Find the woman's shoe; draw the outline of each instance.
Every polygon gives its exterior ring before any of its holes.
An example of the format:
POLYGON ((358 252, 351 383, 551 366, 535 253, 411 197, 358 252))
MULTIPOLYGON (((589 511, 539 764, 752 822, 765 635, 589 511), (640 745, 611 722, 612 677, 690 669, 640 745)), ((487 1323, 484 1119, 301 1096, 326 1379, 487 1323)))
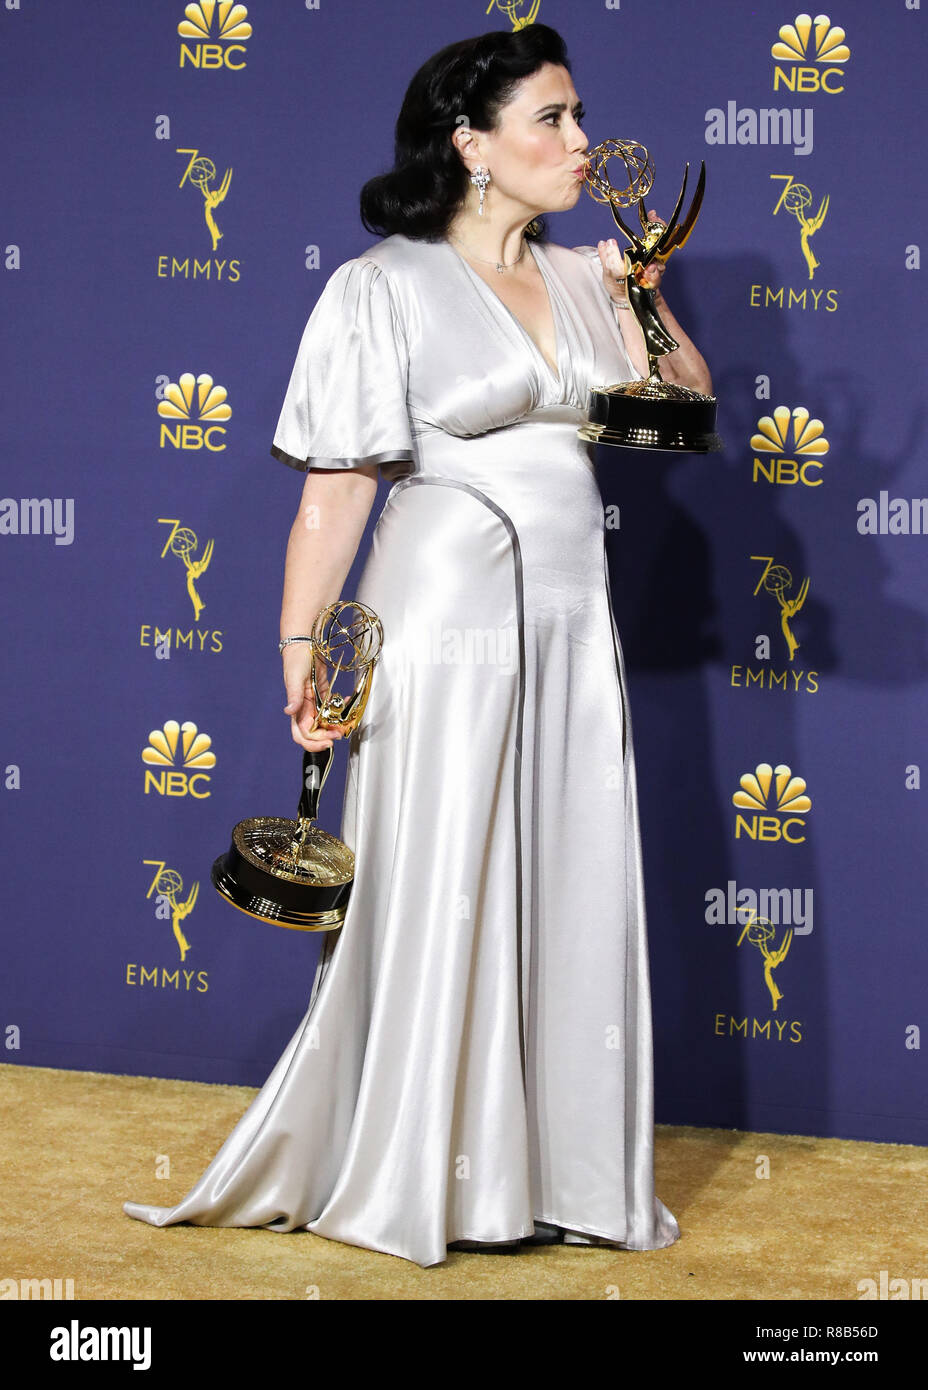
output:
POLYGON ((550 1245, 563 1243, 565 1234, 563 1228, 546 1222, 536 1221, 534 1225, 534 1235, 522 1238, 520 1243, 524 1245, 550 1245))
POLYGON ((565 1244, 597 1246, 615 1249, 624 1249, 622 1245, 607 1238, 567 1229, 564 1233, 563 1238, 565 1244))
POLYGON ((467 1240, 460 1240, 447 1244, 448 1251, 462 1251, 473 1253, 516 1254, 520 1249, 520 1242, 500 1242, 484 1243, 467 1240))

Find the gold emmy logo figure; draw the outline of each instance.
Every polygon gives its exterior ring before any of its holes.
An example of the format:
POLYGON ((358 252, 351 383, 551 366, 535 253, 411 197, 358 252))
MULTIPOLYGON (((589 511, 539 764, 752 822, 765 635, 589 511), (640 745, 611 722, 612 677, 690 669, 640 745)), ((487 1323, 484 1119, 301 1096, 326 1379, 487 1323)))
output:
POLYGON ((813 201, 811 190, 805 185, 794 181, 791 175, 771 175, 771 178, 786 180, 786 185, 774 210, 775 216, 781 208, 794 215, 799 223, 801 250, 808 267, 810 280, 814 279, 814 272, 821 265, 810 246, 810 239, 823 224, 829 207, 830 195, 824 197, 816 214, 810 217, 806 216, 806 209, 810 207, 813 201))
POLYGON ((737 942, 738 947, 745 938, 759 950, 764 961, 763 971, 765 982, 771 997, 773 1013, 777 1011, 778 1004, 783 995, 773 978, 773 972, 784 960, 789 950, 793 935, 792 928, 787 931, 780 946, 772 949, 770 944, 775 936, 775 929, 768 919, 758 918, 752 910, 750 916, 737 942))
POLYGON ((165 866, 164 861, 152 861, 144 860, 145 864, 157 866, 158 872, 145 897, 150 897, 153 891, 167 900, 171 907, 172 929, 180 951, 181 963, 191 947, 181 928, 181 922, 191 914, 197 900, 199 889, 199 881, 195 882, 186 900, 179 903, 178 898, 183 889, 183 879, 178 872, 165 866))
POLYGON ((181 188, 187 179, 199 188, 204 200, 204 215, 212 240, 212 247, 214 251, 223 235, 215 221, 213 210, 224 201, 228 191, 232 175, 231 167, 227 169, 218 188, 213 188, 209 186, 216 177, 217 171, 214 162, 207 157, 200 157, 198 151, 182 149, 177 153, 188 153, 192 155, 179 185, 181 188))
POLYGON ((198 547, 198 539, 195 532, 188 528, 180 527, 178 519, 159 519, 159 524, 172 524, 173 529, 161 553, 162 560, 169 551, 182 560, 187 572, 186 581, 187 590, 194 609, 194 621, 198 619, 205 605, 195 587, 195 581, 206 571, 212 558, 214 543, 212 539, 208 541, 201 556, 193 561, 190 556, 198 547))
POLYGON ((505 14, 510 21, 513 31, 517 31, 534 22, 540 8, 540 0, 491 0, 486 11, 487 16, 495 8, 505 14), (526 4, 530 4, 529 10, 527 14, 520 17, 517 12, 526 4))
POLYGON ((755 560, 763 560, 767 562, 763 573, 754 591, 755 598, 762 587, 776 598, 781 611, 781 627, 788 649, 790 662, 800 644, 790 629, 790 621, 802 608, 809 591, 810 581, 808 577, 804 579, 795 597, 788 599, 785 592, 793 586, 792 574, 787 567, 773 563, 773 557, 751 556, 755 560))

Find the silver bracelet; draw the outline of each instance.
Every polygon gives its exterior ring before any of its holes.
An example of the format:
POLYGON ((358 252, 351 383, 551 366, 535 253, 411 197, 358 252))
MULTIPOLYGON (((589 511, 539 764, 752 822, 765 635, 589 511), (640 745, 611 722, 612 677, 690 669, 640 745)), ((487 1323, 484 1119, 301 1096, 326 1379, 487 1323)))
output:
POLYGON ((281 654, 285 647, 291 643, 303 641, 310 642, 314 640, 311 636, 289 636, 279 642, 279 651, 281 654))

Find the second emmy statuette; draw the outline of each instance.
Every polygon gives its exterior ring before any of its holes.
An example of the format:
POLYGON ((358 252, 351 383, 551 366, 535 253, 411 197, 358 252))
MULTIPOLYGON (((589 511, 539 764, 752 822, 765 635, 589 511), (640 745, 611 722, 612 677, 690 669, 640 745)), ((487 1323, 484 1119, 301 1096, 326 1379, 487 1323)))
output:
MULTIPOLYGON (((332 745, 317 752, 303 751, 303 783, 297 818, 261 817, 245 819, 234 826, 230 849, 213 863, 210 879, 222 897, 248 915, 269 923, 305 931, 328 931, 342 926, 354 877, 355 859, 351 848, 315 825, 321 791, 335 753, 332 745)), ((359 726, 368 698, 375 664, 381 652, 383 633, 380 617, 362 603, 342 601, 331 605, 318 614, 313 627, 311 677, 316 713, 313 729, 340 729, 349 735, 359 726), (354 674, 354 688, 348 697, 335 692, 335 683, 342 672, 354 674)))
POLYGON ((680 220, 688 174, 687 164, 679 197, 669 222, 650 222, 643 201, 653 185, 653 164, 646 148, 635 141, 606 140, 588 154, 583 184, 594 201, 609 204, 615 222, 630 245, 624 256, 628 305, 643 337, 648 363, 648 376, 641 380, 591 388, 587 423, 579 431, 581 437, 598 443, 637 448, 699 453, 720 451, 722 443, 716 432, 716 398, 664 380, 659 373, 659 358, 680 346, 661 322, 656 306, 656 290, 640 283, 647 268, 654 260, 664 265, 673 251, 685 245, 698 216, 706 183, 704 161, 689 212, 680 220), (623 163, 627 182, 621 187, 613 187, 606 172, 607 162, 615 156, 623 163), (640 235, 625 224, 617 210, 637 203, 640 235))

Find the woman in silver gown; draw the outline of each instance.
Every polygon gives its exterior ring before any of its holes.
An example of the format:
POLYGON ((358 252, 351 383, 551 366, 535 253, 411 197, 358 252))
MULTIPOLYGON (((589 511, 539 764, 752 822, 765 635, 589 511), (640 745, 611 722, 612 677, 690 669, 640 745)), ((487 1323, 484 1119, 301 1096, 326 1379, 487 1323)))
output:
MULTIPOLYGON (((397 168, 364 186, 362 219, 385 238, 335 270, 308 318, 271 452, 308 476, 288 548, 280 637, 308 633, 318 610, 340 596, 382 474, 392 482, 354 595, 381 615, 385 638, 363 722, 350 741, 341 837, 357 854, 356 878, 343 927, 325 938, 306 1014, 263 1087, 199 1180, 173 1208, 125 1202, 126 1214, 159 1226, 180 1222, 308 1232, 433 1266, 455 1248, 510 1250, 555 1240, 647 1251, 674 1243, 679 1225, 654 1192, 651 1006, 634 759, 623 660, 609 593, 602 506, 590 446, 578 437, 591 387, 640 376, 646 365, 622 300, 622 258, 614 242, 570 249, 533 236, 535 215, 575 205, 587 141, 562 39, 545 25, 486 35, 443 48, 412 79, 397 126, 397 168)), ((333 735, 316 733, 306 643, 283 648, 292 736, 302 748, 322 749, 333 735)), ((662 366, 665 376, 704 391, 710 385, 703 360, 663 304, 662 316, 681 346, 662 366)))

